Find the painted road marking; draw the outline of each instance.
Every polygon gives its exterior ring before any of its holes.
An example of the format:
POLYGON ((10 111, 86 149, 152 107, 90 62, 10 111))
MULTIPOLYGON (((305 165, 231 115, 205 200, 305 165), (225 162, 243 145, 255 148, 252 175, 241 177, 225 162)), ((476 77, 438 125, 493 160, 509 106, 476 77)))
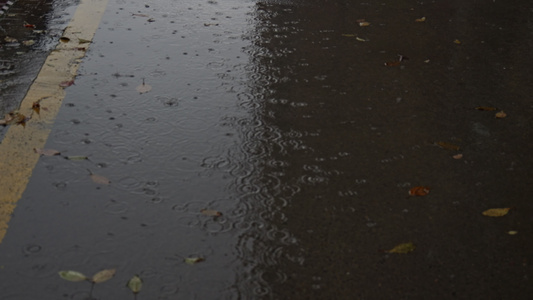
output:
POLYGON ((74 80, 81 60, 84 56, 86 51, 80 48, 86 48, 94 36, 107 5, 107 0, 82 0, 78 6, 70 22, 64 32, 63 37, 68 38, 68 42, 60 42, 54 51, 50 53, 38 75, 28 91, 20 106, 19 111, 26 116, 34 115, 25 125, 11 125, 0 145, 0 243, 7 232, 8 224, 17 202, 21 198, 40 155, 34 152, 34 148, 43 148, 49 135, 58 112, 65 95, 65 91, 59 84, 66 81, 74 80), (41 109, 39 114, 33 113, 32 106, 35 101, 40 101, 41 107, 46 107, 46 110, 41 109))

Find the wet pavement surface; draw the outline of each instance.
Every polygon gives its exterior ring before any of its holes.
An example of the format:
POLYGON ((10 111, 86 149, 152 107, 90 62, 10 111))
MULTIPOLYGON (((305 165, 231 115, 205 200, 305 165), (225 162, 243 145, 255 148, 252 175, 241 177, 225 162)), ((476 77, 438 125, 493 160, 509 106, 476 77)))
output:
MULTIPOLYGON (((117 268, 116 277, 94 286, 93 299, 134 299, 126 283, 135 273, 145 281, 136 299, 528 299, 533 292, 533 205, 530 199, 533 189, 533 128, 532 76, 533 6, 527 1, 248 1, 158 1, 153 3, 111 0, 74 83, 70 87, 45 148, 60 150, 61 156, 41 156, 25 193, 16 206, 6 237, 0 244, 0 299, 90 299, 91 283, 66 282, 57 275, 60 270, 75 270, 90 276, 102 269, 117 268), (416 249, 404 254, 386 252, 403 243, 413 243, 416 249), (501 218, 481 214, 490 208, 512 208, 501 218), (425 196, 408 196, 408 192, 419 185, 431 191, 425 196), (192 265, 183 261, 194 256, 205 260, 192 265), (88 160, 67 160, 66 156, 87 156, 88 160), (139 93, 147 84, 152 90, 139 93)), ((3 74, 1 106, 4 114, 18 105, 6 95, 20 95, 35 74, 20 57, 38 57, 51 49, 45 45, 18 55, 3 44, 2 59, 13 65, 12 74, 3 74)), ((60 35, 50 34, 40 40, 57 41, 60 35)), ((53 28, 61 28, 61 21, 51 22, 53 28)))

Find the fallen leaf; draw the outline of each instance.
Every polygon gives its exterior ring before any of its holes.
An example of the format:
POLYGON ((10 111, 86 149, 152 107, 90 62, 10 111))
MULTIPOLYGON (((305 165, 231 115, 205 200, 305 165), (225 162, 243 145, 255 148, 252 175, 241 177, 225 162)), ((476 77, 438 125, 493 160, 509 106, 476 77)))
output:
POLYGON ((452 156, 454 159, 462 159, 463 158, 463 154, 460 153, 452 156))
POLYGON ((14 43, 18 42, 18 40, 14 38, 7 36, 3 39, 8 43, 14 43))
POLYGON ((70 270, 66 271, 60 271, 59 273, 60 277, 64 279, 69 281, 78 282, 82 281, 87 280, 87 277, 83 274, 79 272, 70 270))
POLYGON ((395 66, 399 66, 401 63, 401 61, 389 61, 391 62, 387 62, 386 61, 385 66, 390 66, 388 67, 395 66))
POLYGON ((460 147, 456 145, 450 143, 444 142, 440 141, 442 142, 437 142, 437 145, 444 149, 448 150, 452 150, 457 151, 461 148, 460 147))
POLYGON ((200 257, 187 257, 189 258, 185 258, 184 261, 188 264, 194 265, 194 264, 205 261, 205 259, 200 257))
POLYGON ((70 41, 70 38, 66 37, 61 37, 60 40, 61 42, 66 43, 70 41))
POLYGON ((499 119, 504 118, 508 115, 503 111, 499 111, 501 112, 497 112, 495 115, 495 118, 501 118, 499 119))
POLYGON ((52 149, 48 149, 34 148, 34 152, 41 155, 48 156, 53 156, 60 155, 60 152, 56 150, 52 149))
POLYGON ((137 275, 134 275, 127 283, 127 287, 135 294, 139 293, 142 287, 143 282, 141 278, 137 275))
POLYGON ((88 160, 88 157, 86 156, 66 156, 65 159, 72 160, 88 160))
POLYGON ((483 215, 491 217, 500 217, 504 216, 508 213, 511 208, 510 207, 508 208, 497 208, 489 209, 481 213, 483 214, 483 215))
POLYGON ((143 80, 142 84, 136 87, 136 89, 140 94, 145 93, 151 90, 153 88, 150 85, 146 84, 145 85, 144 77, 143 80))
POLYGON ((454 42, 455 44, 460 45, 461 43, 461 41, 457 39, 455 39, 454 42))
POLYGON ((511 235, 515 235, 519 232, 517 231, 512 230, 507 232, 509 233, 507 234, 511 235))
POLYGON ((423 17, 421 18, 415 19, 415 22, 425 22, 426 18, 427 17, 423 17))
POLYGON ((103 176, 92 173, 88 168, 87 170, 89 171, 91 179, 96 183, 99 184, 107 185, 111 183, 110 180, 103 176))
POLYGON ((92 42, 90 40, 78 38, 78 43, 81 44, 88 43, 92 42))
POLYGON ((75 84, 75 81, 73 80, 69 80, 71 81, 63 81, 58 85, 61 87, 68 87, 75 84))
POLYGON ((0 124, 4 125, 19 124, 24 126, 26 121, 30 118, 26 118, 26 116, 17 111, 12 111, 5 115, 5 116, 4 120, 0 121, 0 124))
POLYGON ((26 23, 25 22, 24 27, 29 28, 35 28, 37 27, 33 24, 26 23))
POLYGON ((114 277, 115 273, 116 273, 116 269, 104 269, 106 270, 102 270, 93 275, 92 280, 93 283, 100 283, 108 280, 114 277))
POLYGON ((415 246, 412 242, 407 242, 409 243, 403 243, 396 246, 390 250, 389 250, 385 252, 392 253, 404 254, 414 251, 416 247, 415 246))
POLYGON ((423 186, 417 186, 412 188, 411 188, 408 193, 411 196, 424 196, 430 193, 429 187, 423 186))
POLYGON ((368 40, 358 37, 356 37, 356 40, 362 42, 367 42, 368 40))
POLYGON ((36 102, 33 102, 32 106, 32 110, 36 112, 38 114, 40 114, 40 105, 39 101, 34 101, 36 102))
POLYGON ((476 110, 487 111, 494 111, 498 109, 494 107, 484 106, 479 106, 475 108, 476 110))
POLYGON ((209 209, 202 209, 200 212, 205 215, 208 216, 222 216, 222 213, 218 211, 209 209))
POLYGON ((359 22, 359 26, 361 27, 365 27, 370 25, 370 23, 365 21, 361 21, 363 22, 359 22))

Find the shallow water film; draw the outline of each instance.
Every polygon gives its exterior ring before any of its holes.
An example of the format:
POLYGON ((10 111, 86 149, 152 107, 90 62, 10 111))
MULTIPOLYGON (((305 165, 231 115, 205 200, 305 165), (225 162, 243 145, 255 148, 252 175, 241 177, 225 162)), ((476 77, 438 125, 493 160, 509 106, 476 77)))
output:
POLYGON ((5 238, 0 245, 1 299, 304 299, 527 299, 532 292, 533 206, 529 198, 533 191, 532 162, 533 94, 532 77, 533 5, 528 1, 287 1, 139 1, 111 0, 73 85, 66 87, 67 94, 46 146, 62 154, 40 158, 25 192, 14 212, 5 238), (98 283, 64 281, 57 272, 70 270, 81 272, 94 282, 97 271, 115 269, 117 274, 98 283), (143 281, 135 296, 130 282, 135 274, 143 281))

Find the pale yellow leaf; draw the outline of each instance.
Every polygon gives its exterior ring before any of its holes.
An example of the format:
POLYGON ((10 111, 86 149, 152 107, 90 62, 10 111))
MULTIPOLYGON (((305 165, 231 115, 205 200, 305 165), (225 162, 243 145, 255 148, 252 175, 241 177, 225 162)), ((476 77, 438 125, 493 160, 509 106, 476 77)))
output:
POLYGON ((493 217, 500 217, 504 216, 508 213, 511 208, 492 208, 494 209, 489 209, 481 213, 484 214, 482 215, 493 217))
POLYGON ((93 275, 92 280, 92 282, 96 283, 100 283, 106 281, 110 279, 115 276, 116 270, 117 269, 104 269, 106 270, 102 270, 93 275))

